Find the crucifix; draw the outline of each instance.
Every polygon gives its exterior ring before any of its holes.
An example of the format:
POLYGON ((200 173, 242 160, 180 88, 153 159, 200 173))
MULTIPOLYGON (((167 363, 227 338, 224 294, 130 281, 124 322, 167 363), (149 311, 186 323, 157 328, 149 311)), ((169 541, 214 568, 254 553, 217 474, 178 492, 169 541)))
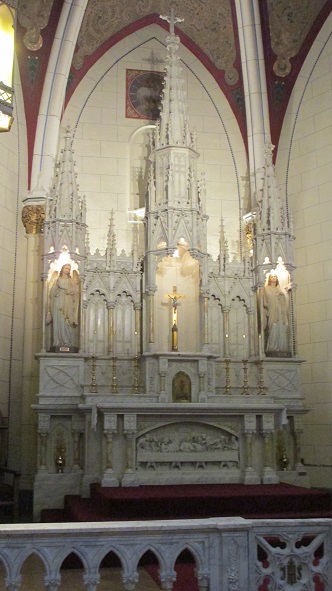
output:
POLYGON ((164 16, 160 15, 160 18, 167 21, 170 25, 170 31, 171 35, 174 35, 174 25, 177 23, 182 22, 185 20, 183 18, 177 17, 175 15, 173 6, 171 6, 171 15, 169 16, 164 16))
POLYGON ((177 312, 178 300, 181 298, 185 298, 185 295, 181 294, 178 294, 176 286, 173 286, 173 293, 165 295, 172 301, 172 351, 178 351, 178 337, 177 316, 177 312))

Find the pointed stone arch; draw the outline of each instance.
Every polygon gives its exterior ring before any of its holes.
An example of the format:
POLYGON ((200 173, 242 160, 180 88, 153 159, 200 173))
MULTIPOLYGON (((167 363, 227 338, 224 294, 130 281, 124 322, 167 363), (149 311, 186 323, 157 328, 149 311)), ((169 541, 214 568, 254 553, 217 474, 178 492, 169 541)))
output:
POLYGON ((108 330, 108 320, 107 299, 105 293, 101 290, 97 289, 90 293, 87 299, 86 314, 86 327, 85 344, 86 352, 90 354, 100 355, 107 354, 108 330))
POLYGON ((237 357, 241 359, 248 358, 248 345, 249 341, 248 337, 249 333, 249 327, 248 306, 244 298, 239 295, 233 297, 230 303, 229 316, 229 349, 231 358, 235 358, 237 357))
POLYGON ((125 290, 121 291, 117 291, 117 294, 115 302, 115 336, 114 341, 116 354, 135 354, 134 347, 135 321, 134 301, 131 293, 125 290))

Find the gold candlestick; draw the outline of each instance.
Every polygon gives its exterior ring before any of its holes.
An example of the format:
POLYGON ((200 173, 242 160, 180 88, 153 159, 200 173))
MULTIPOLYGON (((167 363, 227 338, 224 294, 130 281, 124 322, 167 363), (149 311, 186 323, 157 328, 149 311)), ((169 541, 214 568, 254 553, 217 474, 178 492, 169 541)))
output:
POLYGON ((225 370, 226 377, 225 384, 225 392, 228 396, 230 393, 231 386, 230 383, 230 359, 226 357, 225 362, 226 365, 225 370))
POLYGON ((66 448, 64 444, 61 444, 57 445, 57 451, 55 459, 55 464, 57 472, 58 473, 63 473, 64 471, 66 460, 65 454, 66 452, 66 448))
POLYGON ((90 391, 93 393, 97 393, 98 391, 96 380, 96 359, 97 359, 95 354, 93 354, 92 357, 91 376, 91 382, 90 391))
POLYGON ((259 363, 259 395, 265 395, 266 393, 266 388, 264 382, 264 378, 263 363, 261 360, 259 363))
POLYGON ((248 379, 248 359, 243 359, 243 370, 244 376, 243 385, 242 394, 248 395, 249 394, 248 379))
POLYGON ((134 360, 134 378, 133 393, 139 393, 139 362, 138 357, 139 356, 135 355, 134 360))
POLYGON ((112 358, 112 385, 111 389, 112 393, 117 393, 118 391, 117 385, 116 366, 117 362, 117 358, 113 353, 112 358))

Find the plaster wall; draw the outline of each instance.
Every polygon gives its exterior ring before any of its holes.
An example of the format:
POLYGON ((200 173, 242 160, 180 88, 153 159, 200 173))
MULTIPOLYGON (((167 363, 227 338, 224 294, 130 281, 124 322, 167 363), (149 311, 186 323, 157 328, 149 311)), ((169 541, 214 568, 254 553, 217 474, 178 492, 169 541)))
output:
MULTIPOLYGON (((15 84, 14 109, 14 122, 10 132, 0 134, 0 410, 3 416, 9 419, 10 435, 8 464, 10 468, 20 468, 19 462, 21 446, 20 430, 21 422, 23 349, 26 267, 26 244, 25 231, 21 220, 22 198, 26 195, 27 185, 27 164, 26 131, 20 84, 18 80, 15 84)), ((0 452, 0 462, 4 463, 7 459, 5 446, 3 440, 0 452)), ((2 433, 6 439, 6 429, 2 433)))
POLYGON ((332 236, 332 58, 331 19, 329 19, 319 35, 303 67, 293 92, 283 127, 277 165, 277 175, 288 198, 289 207, 294 217, 294 231, 296 238, 294 245, 297 290, 296 295, 296 307, 299 356, 307 361, 302 368, 302 383, 307 406, 313 410, 306 415, 303 439, 303 452, 313 486, 332 488, 332 296, 332 263, 331 258, 332 236))

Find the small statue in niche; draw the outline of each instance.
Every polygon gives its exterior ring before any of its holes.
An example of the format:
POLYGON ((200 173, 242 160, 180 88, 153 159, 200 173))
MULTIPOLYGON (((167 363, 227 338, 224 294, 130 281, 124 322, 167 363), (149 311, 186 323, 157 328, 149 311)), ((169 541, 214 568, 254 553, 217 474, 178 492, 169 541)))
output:
POLYGON ((177 373, 174 377, 172 381, 172 402, 191 402, 191 381, 189 377, 186 373, 181 371, 177 373))
POLYGON ((80 286, 78 272, 74 270, 71 276, 71 266, 68 262, 61 267, 60 274, 56 271, 52 276, 49 294, 48 311, 46 322, 51 328, 51 351, 68 352, 78 352, 78 346, 79 305, 80 297, 80 286))
POLYGON ((266 344, 266 356, 285 357, 290 356, 289 335, 289 323, 288 319, 289 313, 289 305, 287 293, 291 288, 285 288, 285 291, 282 291, 279 285, 279 280, 276 274, 271 272, 268 277, 267 282, 263 289, 263 302, 265 322, 266 344))

